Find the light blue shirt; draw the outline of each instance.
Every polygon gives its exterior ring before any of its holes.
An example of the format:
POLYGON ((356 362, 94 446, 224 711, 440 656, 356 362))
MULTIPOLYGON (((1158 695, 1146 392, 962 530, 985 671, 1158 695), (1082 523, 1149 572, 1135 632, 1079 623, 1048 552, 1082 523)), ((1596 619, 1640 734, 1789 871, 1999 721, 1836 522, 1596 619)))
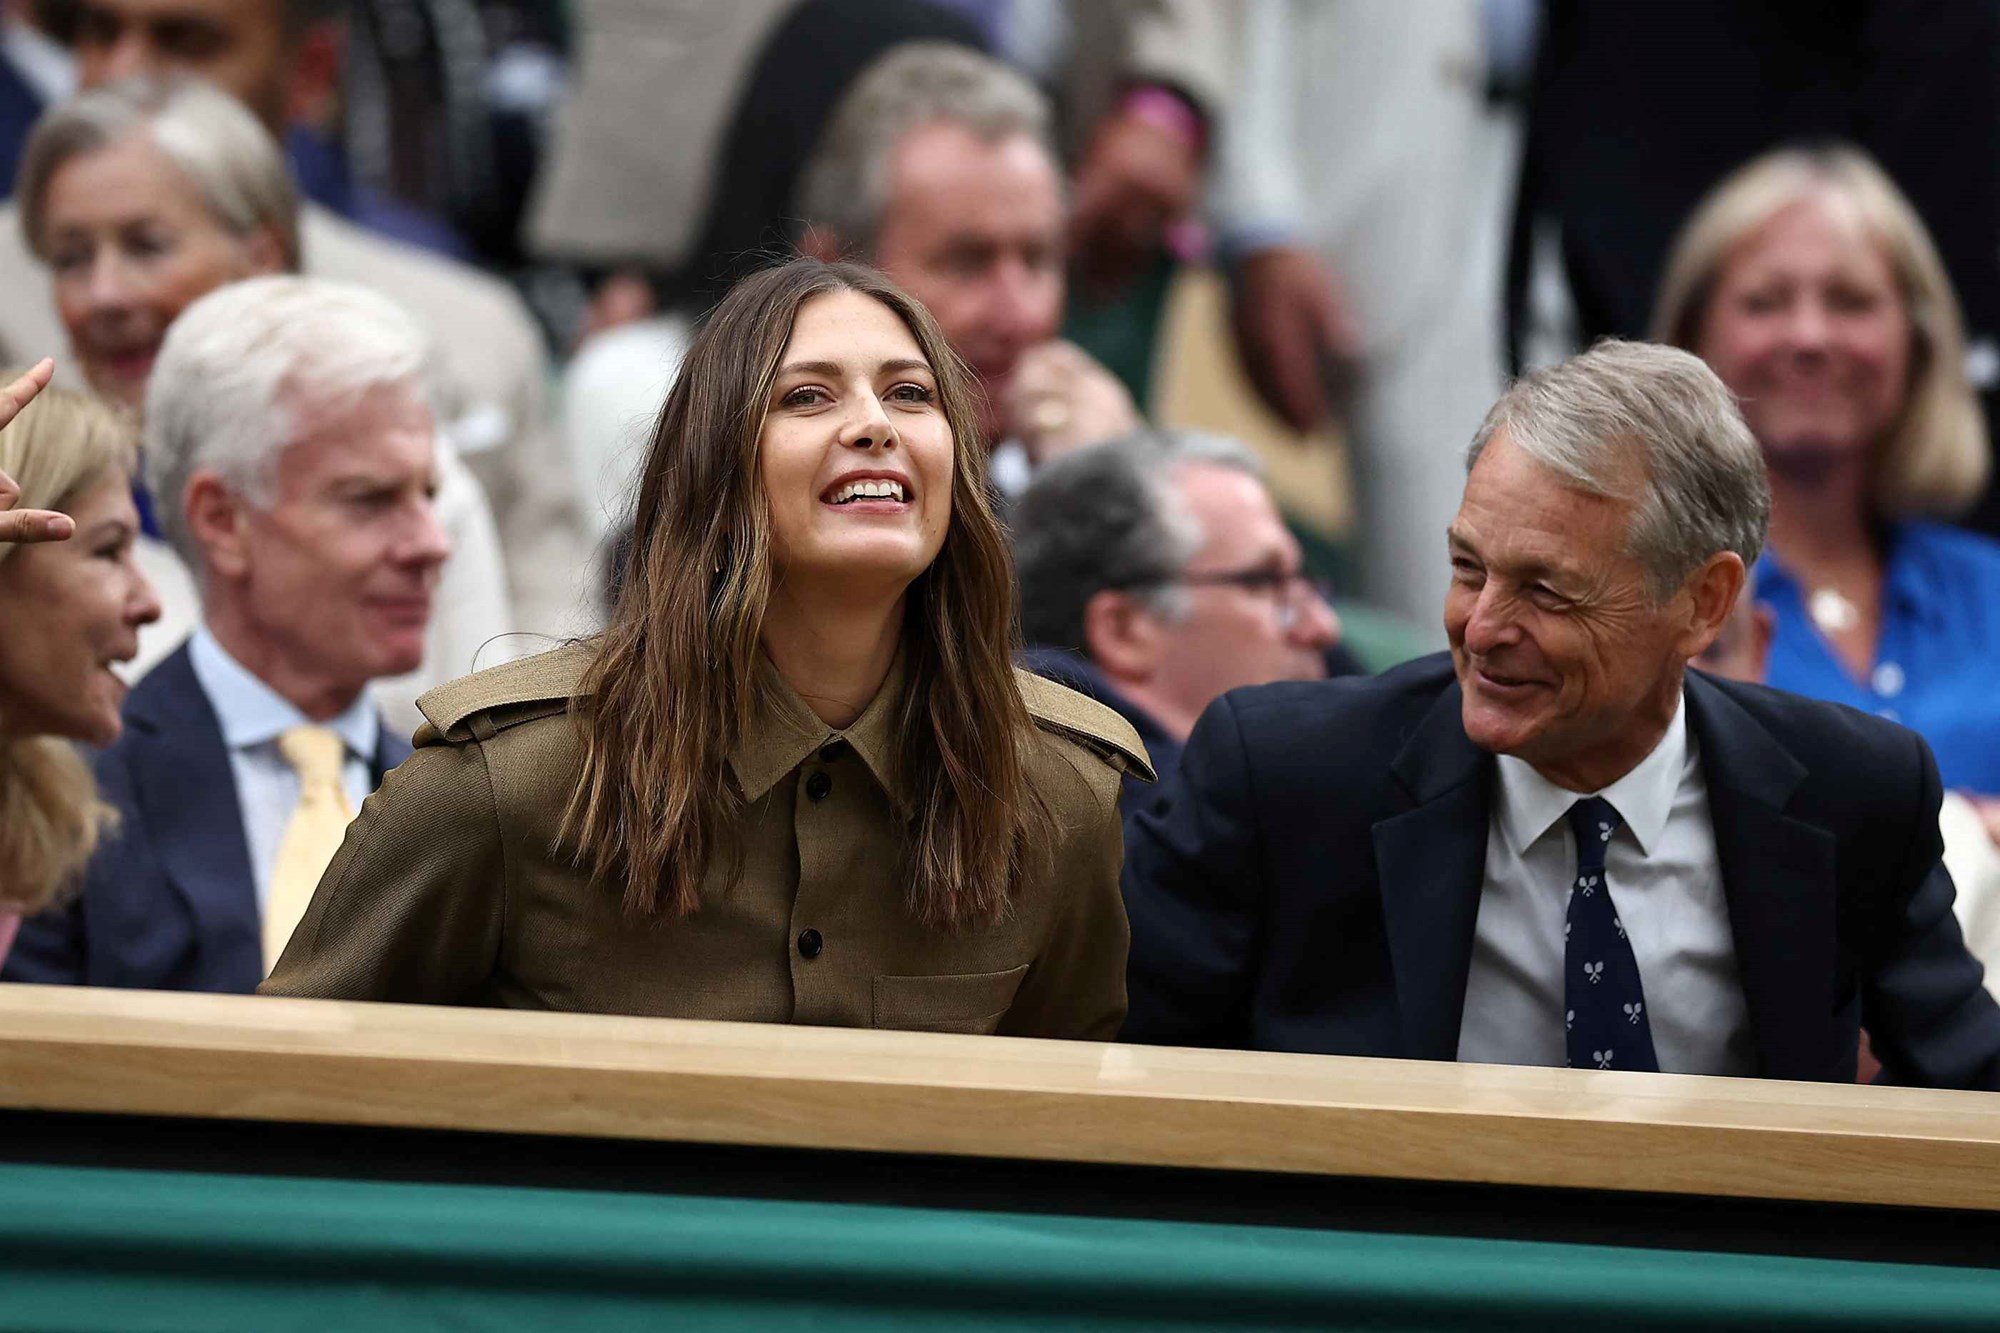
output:
MULTIPOLYGON (((261 916, 268 898, 270 880, 281 840, 299 799, 300 778, 278 748, 277 738, 292 727, 311 724, 311 720, 231 656, 203 625, 192 634, 189 645, 190 665, 215 712, 229 756, 261 916)), ((323 725, 340 736, 344 744, 343 783, 351 808, 357 812, 373 788, 371 763, 380 741, 380 719, 365 691, 345 711, 323 725)))
MULTIPOLYGON (((1647 758, 1599 793, 1624 820, 1607 849, 1606 880, 1637 961, 1661 1071, 1746 1076, 1755 1073, 1755 1058, 1698 748, 1687 726, 1684 696, 1666 733, 1647 758)), ((1568 902, 1577 859, 1566 813, 1581 794, 1560 788, 1518 758, 1501 755, 1457 1057, 1468 1062, 1560 1066, 1566 1063, 1564 957, 1568 902)))

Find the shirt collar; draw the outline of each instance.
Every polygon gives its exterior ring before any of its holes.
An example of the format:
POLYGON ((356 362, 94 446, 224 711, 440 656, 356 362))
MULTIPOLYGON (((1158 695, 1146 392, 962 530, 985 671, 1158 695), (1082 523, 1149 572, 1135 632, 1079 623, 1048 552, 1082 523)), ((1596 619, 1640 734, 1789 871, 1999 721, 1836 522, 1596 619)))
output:
MULTIPOLYGON (((217 717, 226 745, 234 751, 274 742, 282 733, 296 726, 314 725, 308 717, 230 655, 204 625, 196 629, 189 642, 190 664, 217 717)), ((364 690, 343 713, 320 725, 340 736, 349 755, 372 763, 380 744, 380 719, 364 690)))
MULTIPOLYGON (((1668 728, 1653 750, 1630 771, 1597 793, 1615 808, 1646 856, 1651 854, 1667 823, 1687 763, 1689 748, 1684 691, 1668 728)), ((1522 854, 1565 816, 1571 805, 1585 794, 1569 791, 1548 780, 1523 759, 1505 755, 1497 756, 1499 783, 1498 813, 1503 834, 1515 854, 1522 854)))
POLYGON ((896 777, 896 751, 893 743, 906 674, 900 650, 874 699, 848 728, 834 729, 821 720, 761 654, 755 684, 759 700, 728 761, 746 801, 756 801, 808 756, 836 740, 845 741, 859 755, 893 802, 907 809, 907 803, 896 777))

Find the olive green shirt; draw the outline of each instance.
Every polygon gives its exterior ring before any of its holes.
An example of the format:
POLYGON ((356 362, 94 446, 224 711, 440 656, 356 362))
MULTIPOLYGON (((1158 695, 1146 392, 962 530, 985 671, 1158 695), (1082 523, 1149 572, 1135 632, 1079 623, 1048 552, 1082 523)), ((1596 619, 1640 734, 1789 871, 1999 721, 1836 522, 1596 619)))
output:
POLYGON ((848 729, 830 729, 767 667, 767 701, 747 727, 728 764, 743 797, 741 877, 731 885, 727 865, 711 864, 694 915, 635 918, 622 908, 622 885, 596 879, 556 843, 559 824, 582 767, 582 725, 569 708, 592 649, 576 644, 461 679, 425 695, 416 752, 365 803, 263 992, 267 994, 1090 1039, 1111 1039, 1124 1018, 1127 929, 1118 883, 1122 849, 1117 797, 1125 768, 1151 775, 1140 739, 1116 713, 1034 675, 1015 674, 1036 729, 1027 775, 1054 815, 1056 844, 998 922, 946 932, 922 926, 911 913, 897 873, 906 823, 890 764, 900 672, 848 729))

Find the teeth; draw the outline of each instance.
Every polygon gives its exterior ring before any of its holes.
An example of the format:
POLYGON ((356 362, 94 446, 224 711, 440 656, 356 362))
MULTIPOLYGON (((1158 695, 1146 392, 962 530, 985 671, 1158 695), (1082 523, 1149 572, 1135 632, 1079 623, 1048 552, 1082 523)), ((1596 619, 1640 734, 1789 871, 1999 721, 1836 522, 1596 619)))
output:
POLYGON ((862 480, 849 483, 835 493, 832 503, 843 504, 859 499, 886 499, 902 502, 905 497, 902 484, 892 480, 862 480))

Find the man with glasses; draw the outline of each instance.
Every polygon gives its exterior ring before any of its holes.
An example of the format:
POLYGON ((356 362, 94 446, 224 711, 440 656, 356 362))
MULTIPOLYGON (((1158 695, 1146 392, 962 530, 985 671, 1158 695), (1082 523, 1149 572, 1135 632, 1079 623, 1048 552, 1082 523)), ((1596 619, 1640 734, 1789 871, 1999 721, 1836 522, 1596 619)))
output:
MULTIPOLYGON (((1215 697, 1238 686, 1325 677, 1341 628, 1323 588, 1304 577, 1300 546, 1281 520, 1254 455, 1233 440, 1187 433, 1141 434, 1064 456, 1039 470, 1011 514, 1030 668, 1089 694, 1121 713, 1137 728, 1162 776, 1172 768, 1197 718, 1215 697)), ((1122 803, 1130 814, 1141 790, 1129 779, 1122 803)))

